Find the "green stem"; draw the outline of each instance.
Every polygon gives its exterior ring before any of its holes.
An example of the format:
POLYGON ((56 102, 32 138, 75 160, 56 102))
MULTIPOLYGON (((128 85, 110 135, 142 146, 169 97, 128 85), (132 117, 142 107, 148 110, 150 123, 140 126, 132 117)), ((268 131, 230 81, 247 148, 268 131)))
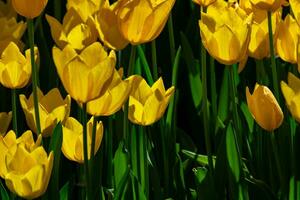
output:
POLYGON ((269 40, 269 44, 271 59, 272 74, 273 82, 273 86, 276 99, 279 100, 279 90, 277 74, 276 64, 275 57, 274 46, 273 41, 272 24, 272 20, 271 15, 272 17, 272 12, 270 11, 268 11, 268 24, 269 40))
POLYGON ((154 83, 150 68, 145 55, 143 50, 140 44, 138 47, 137 45, 137 49, 139 57, 140 58, 143 65, 143 68, 145 72, 147 79, 148 82, 151 86, 154 83))
POLYGON ((12 97, 12 106, 13 122, 13 129, 16 135, 18 136, 17 123, 17 105, 16 107, 17 100, 15 99, 17 99, 16 95, 17 97, 16 93, 16 89, 12 89, 11 91, 12 97))
POLYGON ((151 43, 151 46, 152 60, 153 76, 154 80, 157 80, 158 79, 158 75, 157 62, 156 46, 156 42, 154 39, 151 43))
POLYGON ((175 46, 174 31, 173 27, 172 12, 171 12, 169 16, 168 23, 169 40, 170 50, 171 61, 172 65, 173 65, 175 58, 175 46))
POLYGON ((86 103, 83 103, 83 114, 82 118, 83 130, 83 143, 84 161, 85 176, 86 186, 86 196, 88 200, 89 200, 93 199, 91 197, 92 194, 90 190, 91 190, 90 180, 89 167, 88 158, 88 154, 87 133, 87 116, 86 107, 86 103))
POLYGON ((40 122, 39 110, 38 101, 37 91, 38 83, 38 74, 37 67, 35 62, 34 47, 34 31, 33 20, 31 19, 27 19, 28 32, 30 47, 31 58, 32 72, 32 85, 33 93, 34 109, 36 122, 37 132, 39 134, 41 133, 40 122))
POLYGON ((113 177, 113 162, 112 164, 113 158, 113 124, 112 117, 109 117, 108 120, 109 127, 107 137, 107 156, 107 162, 108 160, 107 167, 107 186, 110 190, 113 186, 113 181, 112 183, 113 177))
POLYGON ((136 53, 136 46, 132 45, 131 48, 131 52, 130 56, 129 65, 128 69, 127 74, 128 77, 133 74, 134 74, 134 68, 136 53))
POLYGON ((137 136, 139 140, 138 144, 139 152, 139 163, 140 181, 144 189, 145 194, 148 200, 149 192, 149 172, 147 158, 147 139, 146 132, 145 130, 149 127, 143 127, 139 126, 139 132, 137 135, 139 136, 137 136))
POLYGON ((215 62, 213 57, 211 55, 210 57, 210 76, 211 92, 212 107, 212 111, 214 120, 216 120, 217 114, 217 100, 216 83, 215 66, 215 62))
POLYGON ((284 180, 281 167, 279 158, 279 154, 276 142, 276 140, 275 135, 273 130, 270 134, 271 134, 271 139, 272 147, 275 159, 276 167, 277 167, 277 171, 279 176, 280 184, 281 188, 283 186, 284 180))
POLYGON ((213 175, 213 162, 212 158, 211 141, 209 127, 208 104, 207 106, 207 102, 208 101, 207 94, 207 73, 206 52, 204 47, 201 42, 201 55, 202 75, 202 81, 203 103, 203 118, 204 122, 203 123, 204 127, 205 143, 206 149, 208 156, 209 172, 210 170, 211 175, 213 175))

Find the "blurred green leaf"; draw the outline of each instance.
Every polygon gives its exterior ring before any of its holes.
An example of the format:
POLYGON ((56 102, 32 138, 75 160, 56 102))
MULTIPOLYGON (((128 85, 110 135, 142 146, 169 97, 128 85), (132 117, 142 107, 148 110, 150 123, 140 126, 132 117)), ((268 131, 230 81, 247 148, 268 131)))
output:
POLYGON ((127 151, 124 146, 124 142, 120 142, 117 150, 116 151, 114 158, 114 169, 115 181, 115 185, 117 189, 119 188, 121 183, 125 176, 128 176, 129 171, 128 164, 127 152, 124 151, 127 151))
POLYGON ((9 196, 5 188, 2 183, 2 180, 0 180, 0 187, 1 199, 4 200, 10 200, 9 196))
POLYGON ((231 123, 229 123, 226 133, 226 152, 229 166, 234 177, 236 182, 239 182, 240 178, 240 168, 239 157, 236 145, 236 139, 235 141, 234 131, 232 127, 231 123))
POLYGON ((215 193, 213 182, 211 181, 212 179, 210 176, 210 172, 209 174, 207 168, 201 167, 197 167, 199 168, 194 168, 193 171, 194 172, 197 189, 197 191, 198 199, 211 200, 217 199, 216 192, 215 193))
MULTIPOLYGON (((199 165, 204 166, 208 166, 208 156, 206 155, 197 154, 193 152, 186 150, 182 150, 182 153, 190 159, 197 162, 199 165)), ((213 165, 215 165, 216 158, 217 157, 213 156, 213 165)))
POLYGON ((243 102, 242 102, 240 106, 243 113, 247 122, 248 127, 250 132, 253 133, 254 121, 254 120, 251 113, 250 112, 247 105, 243 102))
POLYGON ((68 200, 69 198, 68 199, 69 193, 69 182, 67 182, 60 190, 59 192, 60 200, 68 200))

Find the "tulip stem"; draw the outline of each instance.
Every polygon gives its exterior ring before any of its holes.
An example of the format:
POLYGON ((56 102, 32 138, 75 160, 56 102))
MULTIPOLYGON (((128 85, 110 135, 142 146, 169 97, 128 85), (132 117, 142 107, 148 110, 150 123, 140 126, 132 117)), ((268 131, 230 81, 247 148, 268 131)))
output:
POLYGON ((170 49, 171 63, 173 65, 175 58, 175 46, 174 31, 173 27, 172 12, 171 12, 169 16, 168 23, 169 40, 170 49))
POLYGON ((156 46, 156 42, 154 39, 151 43, 151 48, 152 60, 153 76, 154 80, 157 80, 158 79, 158 75, 157 62, 156 46))
POLYGON ((203 102, 203 120, 205 139, 205 143, 206 149, 208 156, 209 172, 210 170, 211 175, 213 175, 213 164, 211 148, 211 140, 209 132, 209 125, 208 108, 207 101, 208 103, 207 92, 207 69, 206 56, 206 52, 204 47, 202 43, 201 44, 201 56, 202 76, 202 85, 203 99, 202 104, 203 102))
POLYGON ((12 107, 13 123, 13 129, 16 135, 18 136, 17 125, 17 111, 16 100, 17 102, 16 97, 17 99, 16 94, 16 89, 12 89, 11 91, 12 99, 12 107))
POLYGON ((86 103, 83 103, 83 113, 82 117, 83 131, 83 143, 84 161, 85 176, 86 186, 86 195, 88 200, 92 200, 91 195, 92 194, 90 190, 91 190, 89 171, 88 157, 88 153, 87 136, 87 116, 86 107, 86 103))
POLYGON ((37 132, 39 134, 41 133, 40 122, 39 110, 38 101, 37 91, 38 83, 38 76, 37 67, 35 62, 34 45, 34 29, 33 20, 31 19, 27 19, 28 33, 30 48, 31 59, 32 73, 32 85, 33 93, 34 109, 36 122, 37 132))
POLYGON ((277 74, 276 64, 275 57, 274 47, 273 40, 272 23, 272 15, 271 11, 268 11, 268 24, 269 40, 269 44, 271 59, 272 74, 273 84, 274 91, 276 99, 279 101, 279 90, 277 74))
POLYGON ((216 122, 217 110, 217 100, 216 83, 215 66, 215 62, 213 57, 211 55, 210 58, 210 75, 211 91, 211 95, 212 107, 212 111, 214 123, 216 122))
POLYGON ((271 139, 272 147, 274 155, 276 166, 277 168, 280 181, 280 185, 281 187, 284 182, 284 180, 282 172, 280 163, 279 158, 279 154, 276 142, 276 140, 275 135, 273 130, 270 134, 271 134, 271 139))
POLYGON ((93 164, 94 156, 95 158, 94 154, 95 152, 95 148, 96 132, 97 124, 97 120, 96 116, 94 116, 93 121, 92 134, 91 149, 91 155, 90 159, 93 164))

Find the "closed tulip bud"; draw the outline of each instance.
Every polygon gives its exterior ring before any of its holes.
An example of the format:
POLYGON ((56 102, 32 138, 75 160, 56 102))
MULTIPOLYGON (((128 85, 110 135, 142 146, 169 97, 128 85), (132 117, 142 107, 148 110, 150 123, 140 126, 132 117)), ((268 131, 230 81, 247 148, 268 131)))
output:
MULTIPOLYGON (((70 112, 71 98, 68 94, 65 99, 63 99, 58 89, 54 88, 45 95, 38 89, 38 95, 39 103, 38 101, 39 109, 40 122, 41 128, 41 132, 42 136, 46 137, 51 135, 54 128, 58 122, 64 123, 69 116, 70 112)), ((23 110, 25 114, 27 124, 31 130, 37 133, 33 98, 33 94, 32 93, 28 100, 25 95, 20 95, 20 103, 23 110)))
MULTIPOLYGON (((25 56, 21 53, 18 47, 15 43, 11 42, 2 53, 0 61, 0 80, 1 84, 8 88, 12 89, 21 88, 25 87, 28 83, 31 77, 31 69, 30 52, 29 48, 25 53, 25 56)), ((35 52, 36 56, 35 56, 37 59, 37 49, 36 47, 35 52)))
POLYGON ((0 158, 0 177, 5 178, 9 170, 7 165, 6 164, 6 155, 9 154, 14 155, 16 151, 18 145, 22 144, 23 145, 30 151, 32 151, 38 147, 41 143, 41 141, 42 137, 40 135, 35 142, 31 131, 27 131, 22 134, 19 138, 16 138, 15 132, 11 129, 4 137, 0 134, 0 153, 1 151, 0 158))
POLYGON ((0 28, 1 32, 0 37, 0 54, 2 54, 3 50, 8 46, 10 42, 14 42, 16 44, 22 49, 24 45, 20 40, 24 33, 26 29, 26 23, 22 22, 24 21, 17 22, 15 18, 13 17, 10 18, 2 17, 0 19, 0 28))
POLYGON ((300 123, 300 79, 296 77, 296 76, 289 72, 288 75, 288 84, 287 84, 283 81, 281 81, 281 89, 286 102, 286 104, 293 117, 300 123))
POLYGON ((111 5, 110 5, 108 0, 105 0, 103 5, 98 12, 95 20, 95 24, 101 41, 103 41, 104 45, 110 48, 110 49, 119 50, 125 48, 129 42, 124 38, 118 27, 118 13, 120 6, 121 1, 117 1, 111 5))
POLYGON ((12 4, 16 12, 20 15, 24 16, 24 17, 32 19, 39 16, 47 5, 48 0, 12 0, 12 4))
POLYGON ((193 0, 193 2, 201 6, 206 7, 215 2, 217 0, 193 0))
POLYGON ((246 94, 248 107, 252 115, 255 120, 259 125, 259 126, 268 131, 273 131, 279 127, 282 124, 283 120, 283 113, 276 99, 273 94, 268 87, 257 84, 256 85, 253 94, 251 95, 247 86, 246 90, 246 94))
POLYGON ((222 1, 218 1, 213 4, 209 6, 206 13, 201 12, 201 20, 199 21, 200 31, 202 42, 204 46, 211 56, 215 58, 219 62, 223 64, 230 65, 242 61, 246 56, 247 51, 250 37, 250 25, 252 21, 252 15, 247 16, 245 12, 241 9, 234 8, 228 5, 222 1))
MULTIPOLYGON (((268 18, 267 13, 266 11, 253 8, 253 22, 251 26, 251 34, 250 41, 248 49, 248 55, 256 59, 262 59, 270 56, 269 39, 268 22, 268 18)), ((277 12, 272 13, 272 32, 274 40, 273 40, 275 44, 276 41, 277 35, 279 28, 278 30, 278 25, 280 21, 281 13, 280 11, 275 11, 277 12)))
POLYGON ((58 47, 62 49, 68 44, 73 48, 77 50, 81 50, 83 49, 97 40, 97 31, 94 24, 93 20, 89 18, 86 22, 82 20, 79 14, 72 8, 68 10, 63 19, 63 23, 62 24, 57 20, 53 17, 46 15, 46 18, 50 26, 51 30, 51 34, 53 39, 58 47))
POLYGON ((289 3, 292 10, 293 15, 295 18, 298 24, 300 25, 300 1, 298 0, 289 0, 289 3))
POLYGON ((4 178, 6 185, 8 189, 22 198, 31 199, 39 197, 44 194, 47 188, 50 178, 52 170, 53 164, 53 152, 50 152, 49 157, 45 149, 41 146, 37 147, 33 149, 27 148, 26 144, 20 143, 15 146, 15 154, 7 153, 5 157, 5 164, 7 167, 7 173, 4 178))
POLYGON ((153 40, 158 37, 158 36, 163 29, 167 21, 168 17, 175 2, 175 0, 122 0, 118 14, 118 24, 119 28, 123 35, 130 43, 135 45, 148 42, 153 40))
POLYGON ((1 123, 0 130, 0 135, 4 135, 6 132, 11 122, 12 116, 12 112, 8 112, 8 113, 5 112, 1 112, 0 115, 0 125, 1 123))
POLYGON ((67 9, 67 10, 74 9, 80 16, 85 23, 87 21, 89 17, 91 17, 100 9, 102 2, 102 0, 68 0, 66 5, 67 9))
MULTIPOLYGON (((82 164, 84 161, 83 140, 83 126, 75 119, 71 117, 69 117, 63 127, 63 134, 62 151, 65 157, 72 161, 74 161, 82 164)), ((94 153, 96 154, 100 146, 103 136, 103 126, 102 122, 98 122, 96 128, 96 132, 95 149, 94 153)), ((92 133, 93 125, 93 117, 92 117, 87 124, 87 133, 88 155, 88 160, 91 156, 92 133)))
POLYGON ((296 21, 291 15, 287 15, 283 22, 281 20, 278 30, 279 28, 278 35, 276 45, 276 49, 278 54, 280 58, 287 62, 293 63, 297 63, 297 53, 298 37, 300 36, 300 32, 299 27, 296 21))
POLYGON ((87 47, 79 54, 68 44, 62 51, 56 47, 53 48, 53 57, 59 77, 63 84, 65 89, 70 95, 75 100, 80 103, 87 103, 87 102, 97 98, 105 92, 110 82, 113 75, 114 69, 116 62, 116 56, 114 51, 110 51, 110 53, 107 53, 99 42, 96 42, 91 45, 87 47), (80 74, 80 78, 78 77, 80 74))
POLYGON ((113 78, 107 90, 103 95, 98 98, 87 103, 87 112, 92 115, 97 116, 108 116, 113 114, 120 110, 122 106, 127 99, 131 88, 128 80, 123 81, 122 78, 123 74, 123 70, 122 67, 119 71, 115 70, 114 71, 113 78))
POLYGON ((128 78, 130 80, 132 89, 130 93, 129 100, 128 117, 131 122, 137 124, 144 126, 150 125, 154 123, 160 119, 163 115, 175 90, 174 86, 170 87, 166 92, 162 78, 160 78, 150 87, 142 77, 137 75, 134 75, 128 78))

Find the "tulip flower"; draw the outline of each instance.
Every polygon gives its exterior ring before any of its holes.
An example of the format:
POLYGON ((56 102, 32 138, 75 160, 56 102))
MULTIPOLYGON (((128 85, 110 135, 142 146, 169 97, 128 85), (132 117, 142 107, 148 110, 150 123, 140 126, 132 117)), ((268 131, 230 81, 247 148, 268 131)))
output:
MULTIPOLYGON (((50 136, 54 128, 58 122, 64 123, 69 116, 70 112, 71 98, 68 94, 65 99, 63 99, 58 89, 54 88, 45 95, 38 89, 39 108, 39 112, 41 128, 41 132, 44 137, 50 136)), ((33 99, 33 95, 32 93, 28 100, 25 95, 20 95, 20 103, 23 110, 25 114, 27 124, 31 130, 37 133, 35 118, 34 106, 33 99)))
POLYGON ((299 27, 296 21, 291 15, 287 15, 283 22, 281 20, 278 30, 279 28, 278 35, 276 45, 277 52, 280 58, 287 62, 293 63, 297 63, 297 53, 298 37, 300 36, 300 32, 299 27))
POLYGON ((129 42, 124 38, 118 27, 118 13, 120 6, 121 1, 117 1, 111 5, 110 5, 108 0, 105 0, 103 5, 100 9, 95 19, 95 25, 99 34, 100 39, 104 44, 106 46, 110 48, 110 49, 119 50, 125 48, 129 42))
MULTIPOLYGON (((0 80, 1 84, 8 88, 12 89, 21 88, 25 87, 28 83, 31 77, 31 67, 30 54, 30 50, 26 50, 25 55, 24 57, 22 53, 21 53, 18 47, 15 43, 11 42, 2 53, 0 61, 0 80)), ((37 59, 37 49, 35 49, 35 54, 37 59)))
POLYGON ((39 16, 47 5, 48 0, 12 0, 12 4, 16 12, 21 15, 27 18, 32 19, 39 16))
POLYGON ((0 37, 0 55, 10 42, 12 42, 16 43, 21 49, 23 46, 23 44, 20 39, 21 39, 22 36, 26 29, 26 23, 22 22, 24 21, 17 22, 15 18, 14 17, 10 18, 2 17, 0 19, 0 28, 1 32, 0 37))
POLYGON ((289 72, 288 75, 288 84, 287 84, 283 81, 281 81, 281 89, 286 102, 286 104, 293 117, 300 123, 300 79, 296 77, 296 76, 289 72))
POLYGON ((297 0, 289 0, 289 3, 292 10, 292 12, 298 24, 300 25, 300 2, 297 0))
POLYGON ((112 51, 108 54, 99 42, 96 42, 86 48, 79 54, 68 44, 62 51, 56 47, 53 48, 53 56, 54 62, 56 66, 58 74, 66 90, 70 95, 75 100, 80 103, 87 103, 87 102, 97 98, 105 92, 113 75, 115 65, 116 61, 116 56, 114 51, 112 51), (77 77, 80 75, 80 78, 77 77))
POLYGON ((206 7, 210 5, 216 1, 217 0, 193 0, 193 2, 201 6, 206 7))
POLYGON ((123 0, 118 12, 118 25, 120 30, 123 35, 130 43, 135 45, 148 42, 154 40, 160 33, 163 29, 167 21, 168 17, 175 2, 175 0, 123 0))
POLYGON ((259 126, 268 131, 273 131, 279 127, 282 124, 283 120, 283 113, 276 99, 273 94, 268 87, 262 85, 256 84, 255 87, 253 94, 251 95, 247 86, 246 90, 246 94, 248 107, 252 115, 255 120, 259 125, 259 126))
POLYGON ((6 132, 11 122, 12 118, 12 112, 7 112, 9 113, 3 112, 1 112, 0 115, 0 125, 1 123, 0 130, 0 135, 4 135, 6 132))
POLYGON ((87 112, 92 115, 97 116, 108 116, 113 114, 117 112, 122 106, 127 99, 131 88, 128 80, 123 81, 122 78, 123 74, 123 70, 122 67, 119 71, 115 70, 113 76, 113 78, 107 90, 103 95, 98 98, 87 103, 87 112))
MULTIPOLYGON (((262 59, 270 56, 269 38, 268 25, 268 18, 267 14, 268 13, 263 10, 261 10, 253 8, 253 22, 251 26, 251 32, 250 41, 248 49, 248 55, 256 59, 262 59)), ((279 30, 278 25, 280 21, 281 13, 280 11, 275 11, 277 12, 272 13, 272 30, 274 41, 275 44, 277 36, 278 30, 279 30)))
POLYGON ((57 20, 53 17, 46 15, 46 18, 50 26, 51 30, 51 34, 53 39, 58 47, 62 49, 68 44, 73 48, 77 50, 81 50, 83 49, 97 40, 97 31, 92 20, 88 20, 85 22, 81 19, 80 15, 72 8, 68 10, 63 19, 63 23, 62 24, 57 20))
MULTIPOLYGON (((83 145, 83 127, 75 118, 69 117, 63 127, 63 134, 62 151, 65 157, 72 161, 74 161, 82 164, 84 162, 83 145)), ((102 122, 98 122, 96 128, 96 132, 95 149, 94 153, 96 154, 100 146, 103 136, 103 126, 102 122)), ((91 156, 92 131, 93 127, 93 117, 88 121, 87 126, 87 134, 88 154, 88 158, 92 157, 91 156)))
POLYGON ((89 17, 91 17, 100 9, 102 2, 102 0, 68 0, 66 6, 68 11, 69 10, 72 8, 80 15, 81 19, 85 22, 87 21, 89 17))
POLYGON ((7 165, 6 164, 6 155, 9 154, 14 155, 16 151, 18 145, 22 144, 30 151, 32 151, 38 147, 41 143, 41 136, 39 136, 35 142, 31 131, 27 131, 22 134, 19 138, 16 138, 16 133, 12 130, 11 129, 4 137, 0 134, 0 153, 1 151, 0 158, 0 175, 3 179, 6 176, 9 170, 7 165))
POLYGON ((166 92, 162 78, 160 78, 150 87, 142 77, 138 75, 134 75, 128 78, 131 83, 132 90, 131 90, 129 98, 128 119, 133 123, 145 126, 150 125, 154 123, 160 119, 163 115, 168 105, 169 101, 173 94, 175 90, 174 86, 170 87, 166 92))
POLYGON ((204 46, 211 56, 215 58, 219 62, 223 64, 230 65, 241 61, 245 59, 249 42, 250 36, 250 27, 252 19, 252 15, 247 16, 245 12, 240 9, 237 9, 227 5, 224 1, 218 1, 213 4, 209 6, 206 13, 201 12, 201 20, 199 21, 200 31, 202 42, 204 46))
POLYGON ((273 12, 277 10, 284 4, 285 4, 285 0, 250 0, 254 7, 255 7, 262 10, 269 11, 273 12))

